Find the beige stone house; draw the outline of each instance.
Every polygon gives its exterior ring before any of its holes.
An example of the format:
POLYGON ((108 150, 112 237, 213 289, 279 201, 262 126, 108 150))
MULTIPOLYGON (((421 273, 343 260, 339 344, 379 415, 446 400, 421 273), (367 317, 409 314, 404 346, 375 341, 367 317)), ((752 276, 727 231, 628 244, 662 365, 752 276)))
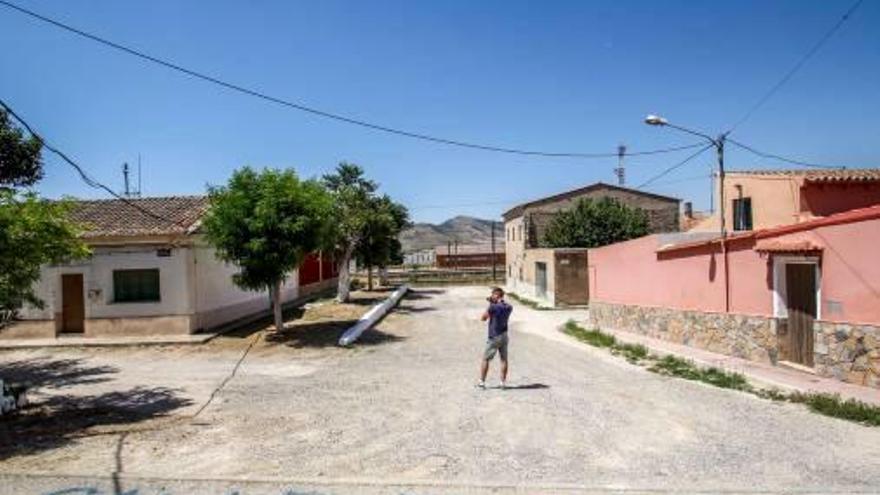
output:
POLYGON ((644 210, 648 216, 650 233, 675 232, 679 230, 679 199, 638 190, 599 182, 591 185, 517 205, 504 213, 505 233, 506 287, 510 291, 550 306, 583 305, 589 302, 589 292, 586 249, 552 249, 542 247, 542 240, 545 230, 557 212, 571 208, 582 198, 613 198, 624 204, 644 210))
MULTIPOLYGON (((128 200, 93 200, 75 202, 71 217, 85 228, 83 238, 93 251, 90 258, 67 264, 43 267, 36 293, 46 303, 44 308, 25 307, 20 313, 20 320, 0 331, 0 338, 49 338, 67 335, 79 335, 88 337, 113 336, 189 334, 267 313, 269 306, 267 294, 242 290, 232 284, 231 277, 236 268, 217 259, 199 231, 200 222, 209 205, 205 196, 139 198, 128 200), (153 213, 159 218, 146 214, 143 210, 153 213)), ((332 263, 317 256, 320 269, 313 270, 314 260, 310 259, 309 279, 303 285, 299 269, 290 275, 282 289, 284 302, 289 303, 307 294, 335 285, 332 263)))

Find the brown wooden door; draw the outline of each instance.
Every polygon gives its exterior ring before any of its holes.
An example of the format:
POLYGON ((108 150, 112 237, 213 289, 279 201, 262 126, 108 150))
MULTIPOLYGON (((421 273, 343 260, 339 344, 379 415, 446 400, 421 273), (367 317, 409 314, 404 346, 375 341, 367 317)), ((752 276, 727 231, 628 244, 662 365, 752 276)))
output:
POLYGON ((66 274, 62 276, 62 327, 61 331, 65 333, 80 333, 84 332, 84 322, 85 314, 84 301, 83 278, 82 274, 66 274))
POLYGON ((789 361, 811 367, 815 364, 813 358, 814 344, 813 322, 817 315, 816 295, 817 289, 816 266, 812 264, 794 263, 786 265, 786 285, 788 318, 787 327, 789 361))

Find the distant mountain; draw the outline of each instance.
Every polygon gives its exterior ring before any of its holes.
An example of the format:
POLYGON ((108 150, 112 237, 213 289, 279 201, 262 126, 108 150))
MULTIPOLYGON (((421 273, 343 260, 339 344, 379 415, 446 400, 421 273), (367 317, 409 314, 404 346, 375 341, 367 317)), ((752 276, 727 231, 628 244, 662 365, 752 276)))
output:
MULTIPOLYGON (((492 221, 466 216, 457 216, 439 224, 417 223, 402 232, 399 237, 402 244, 404 252, 409 252, 432 248, 457 240, 461 244, 489 244, 491 240, 492 221)), ((496 222, 495 229, 496 241, 498 248, 503 248, 504 238, 504 228, 502 222, 496 222)))

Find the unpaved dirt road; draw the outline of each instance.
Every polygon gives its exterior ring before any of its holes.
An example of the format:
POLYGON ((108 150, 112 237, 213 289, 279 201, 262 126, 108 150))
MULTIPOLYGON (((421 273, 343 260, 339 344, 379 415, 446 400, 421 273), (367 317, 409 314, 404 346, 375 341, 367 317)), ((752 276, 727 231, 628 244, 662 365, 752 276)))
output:
MULTIPOLYGON (((79 413, 45 417, 2 430, 4 445, 0 450, 0 493, 243 493, 665 493, 880 492, 880 430, 816 415, 797 405, 773 403, 744 394, 655 375, 598 350, 585 347, 551 330, 570 315, 564 312, 535 311, 516 304, 511 324, 511 390, 474 389, 479 354, 486 334, 478 318, 487 291, 478 287, 418 290, 351 350, 331 346, 337 330, 309 329, 329 336, 257 343, 233 377, 196 418, 192 418, 231 371, 253 336, 241 335, 200 347, 0 352, 3 367, 47 366, 43 400, 81 401, 79 413)), ((497 367, 492 366, 489 385, 497 383, 497 367)))

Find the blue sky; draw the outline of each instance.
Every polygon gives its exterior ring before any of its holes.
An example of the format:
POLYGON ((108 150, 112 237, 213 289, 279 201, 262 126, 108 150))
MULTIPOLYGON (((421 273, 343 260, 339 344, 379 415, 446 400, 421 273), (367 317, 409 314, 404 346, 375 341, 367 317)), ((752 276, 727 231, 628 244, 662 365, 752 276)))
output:
MULTIPOLYGON (((163 58, 274 95, 333 112, 407 130, 492 145, 553 151, 613 152, 621 141, 634 150, 691 144, 691 137, 641 123, 645 113, 660 113, 674 122, 715 133, 729 127, 839 19, 851 1, 634 1, 520 2, 516 1, 232 2, 15 0, 23 6, 163 58)), ((102 181, 122 189, 121 163, 143 157, 143 192, 150 195, 202 193, 206 185, 223 183, 239 165, 293 167, 304 177, 321 175, 343 160, 359 163, 390 194, 410 207, 416 221, 439 221, 458 214, 494 217, 516 202, 598 181, 613 182, 616 159, 591 160, 524 157, 448 147, 375 132, 301 113, 228 91, 152 65, 0 8, 0 95, 55 144, 75 158, 102 181)), ((804 160, 858 166, 880 166, 880 2, 868 1, 796 76, 732 136, 758 148, 804 160)), ((708 207, 710 152, 649 187, 653 191, 693 201, 698 209, 708 207)), ((46 156, 46 177, 38 189, 47 196, 100 197, 54 157, 46 156)), ((628 158, 628 185, 636 185, 684 157, 687 153, 628 158)), ((727 161, 729 169, 783 166, 731 149, 727 161)))

